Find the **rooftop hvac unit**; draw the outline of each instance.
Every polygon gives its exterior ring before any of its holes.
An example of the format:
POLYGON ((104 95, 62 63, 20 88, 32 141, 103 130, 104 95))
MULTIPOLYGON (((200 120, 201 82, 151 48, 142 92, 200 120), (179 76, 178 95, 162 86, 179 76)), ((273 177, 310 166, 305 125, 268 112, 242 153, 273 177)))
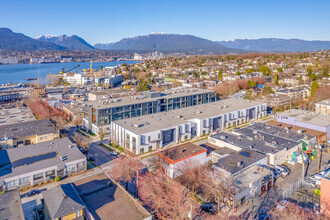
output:
POLYGON ((220 137, 221 140, 225 140, 226 138, 226 136, 222 135, 220 137))
POLYGON ((237 167, 241 167, 243 165, 243 161, 238 161, 237 163, 237 167))

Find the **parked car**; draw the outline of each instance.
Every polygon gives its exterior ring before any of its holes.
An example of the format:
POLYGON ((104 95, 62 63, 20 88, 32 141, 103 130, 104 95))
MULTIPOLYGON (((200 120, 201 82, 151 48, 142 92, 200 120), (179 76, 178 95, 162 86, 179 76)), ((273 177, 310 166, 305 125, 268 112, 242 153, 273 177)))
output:
POLYGON ((281 170, 280 170, 276 168, 273 169, 275 179, 276 179, 281 176, 281 172, 282 174, 281 170))
POLYGON ((90 161, 95 161, 95 157, 91 156, 89 158, 90 161))
POLYGON ((201 207, 202 210, 211 214, 215 214, 217 213, 217 209, 218 205, 217 203, 207 202, 209 203, 202 204, 201 207))
POLYGON ((310 178, 312 180, 320 180, 322 176, 321 174, 315 173, 317 174, 313 174, 310 178))
POLYGON ((119 155, 118 154, 117 152, 113 151, 110 153, 110 155, 115 156, 119 155))
POLYGON ((275 168, 281 171, 281 176, 283 177, 287 176, 290 172, 288 168, 284 166, 275 166, 275 168))
POLYGON ((31 190, 29 193, 28 192, 26 196, 29 197, 36 195, 40 193, 40 190, 31 190))

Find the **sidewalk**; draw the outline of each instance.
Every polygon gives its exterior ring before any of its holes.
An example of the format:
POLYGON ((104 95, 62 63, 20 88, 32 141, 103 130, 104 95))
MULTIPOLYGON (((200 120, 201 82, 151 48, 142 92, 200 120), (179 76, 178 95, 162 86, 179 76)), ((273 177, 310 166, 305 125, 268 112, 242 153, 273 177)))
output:
POLYGON ((35 187, 26 191, 20 192, 20 194, 24 194, 27 193, 32 190, 38 189, 41 191, 47 190, 55 187, 61 184, 64 184, 72 182, 88 177, 92 176, 96 174, 102 173, 103 171, 99 168, 94 168, 92 171, 86 172, 79 175, 74 176, 70 177, 68 177, 58 182, 55 182, 55 181, 39 187, 35 187))

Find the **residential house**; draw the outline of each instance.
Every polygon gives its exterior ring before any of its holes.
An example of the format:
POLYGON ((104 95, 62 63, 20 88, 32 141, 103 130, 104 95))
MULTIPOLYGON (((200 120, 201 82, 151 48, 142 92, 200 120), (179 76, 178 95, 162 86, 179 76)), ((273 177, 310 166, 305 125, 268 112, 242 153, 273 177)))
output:
POLYGON ((84 209, 86 209, 86 206, 78 194, 75 188, 71 182, 67 184, 62 184, 55 187, 42 192, 43 197, 44 201, 44 215, 46 220, 56 220, 60 219, 67 220, 74 220, 78 219, 84 220, 84 209))

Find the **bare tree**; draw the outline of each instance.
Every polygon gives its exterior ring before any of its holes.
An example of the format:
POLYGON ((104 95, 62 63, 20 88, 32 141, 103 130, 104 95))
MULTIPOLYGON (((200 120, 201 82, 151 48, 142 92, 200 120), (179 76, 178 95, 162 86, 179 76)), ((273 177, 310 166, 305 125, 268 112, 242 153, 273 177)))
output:
POLYGON ((139 158, 129 157, 121 157, 113 161, 114 162, 109 173, 115 180, 120 181, 124 181, 126 184, 126 190, 128 190, 128 184, 131 183, 134 178, 137 177, 138 173, 143 167, 143 166, 139 158))
POLYGON ((182 184, 191 190, 191 194, 194 196, 203 190, 204 186, 205 179, 207 179, 209 175, 213 175, 210 166, 206 165, 201 165, 196 162, 192 161, 190 163, 186 163, 182 166, 183 170, 182 169, 182 174, 178 179, 181 183, 182 184))
POLYGON ((204 180, 203 189, 203 196, 210 201, 219 203, 218 204, 218 210, 220 210, 220 207, 221 203, 224 203, 226 199, 230 199, 231 198, 233 194, 235 189, 233 185, 233 181, 229 178, 222 178, 221 180, 217 179, 214 175, 207 175, 204 180))
POLYGON ((64 117, 57 116, 53 118, 54 122, 55 120, 56 126, 60 131, 64 129, 65 128, 67 123, 66 123, 65 119, 62 118, 64 117))
POLYGON ((76 132, 75 133, 73 137, 72 135, 72 138, 77 145, 81 147, 87 152, 89 150, 90 144, 91 144, 89 139, 76 132))
POLYGON ((105 136, 105 132, 103 128, 100 128, 99 133, 99 137, 101 141, 101 145, 102 144, 105 136))
POLYGON ((147 173, 139 178, 139 195, 144 204, 152 209, 156 214, 158 219, 188 219, 188 214, 190 211, 192 216, 196 215, 199 205, 188 197, 181 184, 174 180, 168 177, 162 170, 158 170, 155 174, 147 173))
POLYGON ((76 126, 77 130, 79 126, 80 125, 82 124, 82 118, 80 117, 76 117, 73 121, 72 123, 76 126))
POLYGON ((300 207, 299 205, 294 203, 289 202, 285 204, 284 205, 279 203, 280 204, 275 205, 274 207, 269 213, 272 217, 272 219, 277 220, 287 219, 294 220, 316 219, 327 219, 322 217, 321 215, 317 216, 311 209, 305 208, 300 207))

